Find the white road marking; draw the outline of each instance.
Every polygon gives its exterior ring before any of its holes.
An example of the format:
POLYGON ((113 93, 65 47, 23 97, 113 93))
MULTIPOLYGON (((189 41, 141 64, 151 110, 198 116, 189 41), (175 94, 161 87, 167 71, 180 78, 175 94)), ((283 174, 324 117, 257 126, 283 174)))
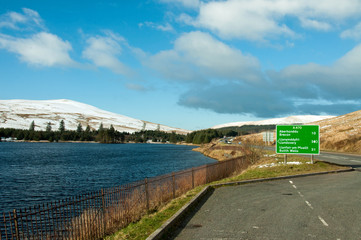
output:
POLYGON ((323 223, 324 226, 328 227, 329 225, 327 223, 322 217, 318 216, 319 220, 323 223))
POLYGON ((361 163, 361 161, 355 160, 349 160, 353 162, 361 163))
POLYGON ((312 209, 313 209, 312 205, 307 201, 305 201, 306 204, 312 209))
POLYGON ((298 194, 301 195, 299 196, 303 198, 305 196, 301 194, 302 193, 298 191, 298 194))
POLYGON ((293 184, 293 181, 290 180, 289 182, 292 184, 293 184))
POLYGON ((296 189, 298 188, 294 185, 291 185, 296 189))

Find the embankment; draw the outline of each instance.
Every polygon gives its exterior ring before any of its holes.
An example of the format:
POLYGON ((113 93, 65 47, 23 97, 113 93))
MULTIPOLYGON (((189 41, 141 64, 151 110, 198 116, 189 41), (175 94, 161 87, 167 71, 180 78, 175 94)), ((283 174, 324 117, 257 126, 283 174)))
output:
POLYGON ((197 148, 194 148, 193 151, 196 151, 201 153, 208 157, 212 158, 219 161, 229 160, 230 159, 239 157, 244 156, 244 155, 240 146, 236 145, 226 145, 219 143, 215 143, 213 142, 208 144, 204 144, 197 148))

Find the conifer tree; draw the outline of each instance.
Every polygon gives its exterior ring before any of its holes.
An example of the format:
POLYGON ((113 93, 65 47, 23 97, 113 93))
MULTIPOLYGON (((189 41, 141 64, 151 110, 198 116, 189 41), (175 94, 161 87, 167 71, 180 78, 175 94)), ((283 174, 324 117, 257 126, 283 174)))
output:
POLYGON ((173 143, 177 143, 177 137, 175 132, 173 130, 170 136, 170 142, 173 143))
POLYGON ((77 131, 76 129, 77 133, 81 133, 83 131, 81 123, 79 123, 77 127, 77 131))
POLYGON ((103 125, 103 123, 101 122, 98 130, 99 132, 104 130, 103 125))
POLYGON ((46 132, 51 132, 52 129, 51 124, 52 123, 48 122, 46 128, 46 132))
POLYGON ((35 129, 35 125, 34 121, 32 121, 29 128, 29 131, 34 131, 35 129))
POLYGON ((61 133, 65 131, 65 125, 64 120, 61 120, 59 127, 59 130, 61 133))

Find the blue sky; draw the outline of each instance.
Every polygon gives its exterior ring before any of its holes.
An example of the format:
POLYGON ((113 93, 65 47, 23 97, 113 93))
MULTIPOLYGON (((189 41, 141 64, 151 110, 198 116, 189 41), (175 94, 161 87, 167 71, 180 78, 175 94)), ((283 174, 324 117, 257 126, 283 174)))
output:
POLYGON ((105 110, 152 122, 193 130, 205 128, 228 122, 255 120, 300 114, 339 115, 360 110, 361 96, 361 0, 271 0, 230 0, 220 1, 178 0, 80 1, 0 0, 0 67, 1 99, 29 99, 34 100, 69 99, 89 104, 105 110))

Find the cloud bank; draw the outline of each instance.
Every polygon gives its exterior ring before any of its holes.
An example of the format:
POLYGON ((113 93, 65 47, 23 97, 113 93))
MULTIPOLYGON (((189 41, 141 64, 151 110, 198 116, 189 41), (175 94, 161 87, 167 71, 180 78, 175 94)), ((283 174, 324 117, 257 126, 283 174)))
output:
MULTIPOLYGON (((322 113, 329 114, 342 114, 358 110, 361 103, 361 86, 360 82, 361 68, 361 44, 359 44, 339 59, 329 66, 325 66, 313 63, 302 65, 292 65, 285 68, 280 71, 267 71, 261 84, 255 84, 251 82, 231 82, 220 84, 212 84, 205 86, 200 86, 196 89, 192 89, 187 91, 180 96, 179 104, 187 107, 208 109, 220 113, 251 114, 258 117, 272 117, 290 114, 318 114, 322 113)), ((258 69, 260 73, 261 76, 261 69, 258 69)))
POLYGON ((360 15, 361 11, 361 2, 356 0, 345 0, 341 3, 336 0, 321 0, 317 1, 309 0, 276 0, 272 1, 266 0, 228 0, 226 1, 209 1, 201 3, 198 16, 191 17, 184 14, 179 18, 186 23, 194 26, 212 31, 215 34, 225 39, 244 39, 254 41, 262 41, 282 36, 293 37, 297 35, 293 29, 291 29, 287 21, 289 19, 295 19, 299 21, 300 25, 304 28, 328 31, 336 27, 338 23, 343 21, 360 15))

